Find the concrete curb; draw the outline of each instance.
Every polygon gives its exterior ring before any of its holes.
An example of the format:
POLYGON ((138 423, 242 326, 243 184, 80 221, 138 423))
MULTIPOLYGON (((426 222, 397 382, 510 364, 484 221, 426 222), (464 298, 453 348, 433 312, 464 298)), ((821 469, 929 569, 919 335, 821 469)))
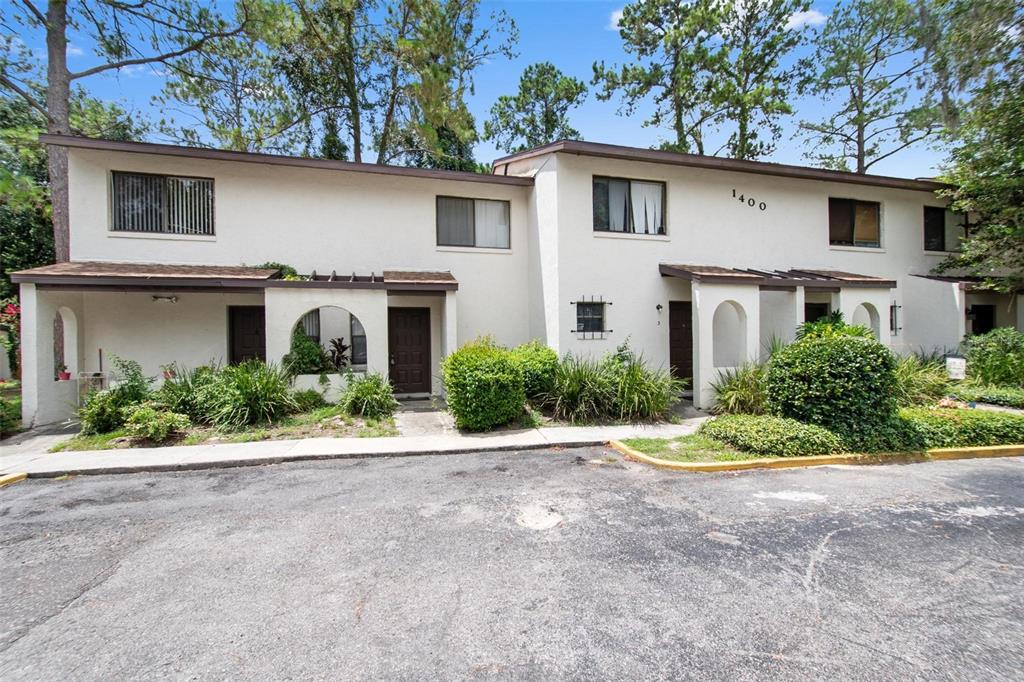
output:
POLYGON ((1007 445, 982 447, 933 449, 922 453, 853 454, 745 460, 724 462, 675 462, 652 457, 634 449, 617 440, 611 440, 608 445, 630 459, 665 469, 695 473, 703 473, 757 469, 775 469, 843 464, 848 465, 865 465, 895 463, 925 462, 929 461, 1019 456, 1024 456, 1024 445, 1007 445))
MULTIPOLYGON (((515 444, 472 446, 439 450, 398 450, 390 452, 358 453, 312 453, 266 457, 242 458, 161 464, 147 464, 103 467, 89 467, 75 468, 71 466, 28 472, 27 478, 53 478, 66 475, 95 475, 170 472, 256 466, 305 461, 316 461, 450 455, 474 453, 540 450, 545 449, 590 447, 607 445, 610 441, 604 439, 543 443, 515 444)), ((23 479, 27 474, 20 474, 23 479)))
POLYGON ((12 473, 0 475, 0 488, 18 482, 27 478, 27 473, 12 473))

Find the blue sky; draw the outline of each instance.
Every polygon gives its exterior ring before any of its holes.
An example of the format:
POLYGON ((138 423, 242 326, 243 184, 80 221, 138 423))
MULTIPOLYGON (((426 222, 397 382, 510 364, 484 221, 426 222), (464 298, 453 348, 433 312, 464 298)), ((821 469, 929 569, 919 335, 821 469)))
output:
MULTIPOLYGON (((608 63, 621 63, 625 57, 618 34, 612 27, 613 13, 622 7, 623 1, 582 0, 482 0, 482 14, 504 9, 514 19, 519 29, 518 55, 514 60, 496 59, 479 68, 475 78, 476 88, 468 103, 481 129, 490 107, 498 96, 515 92, 522 69, 534 62, 551 61, 564 72, 590 84, 593 61, 602 59, 608 63)), ((591 93, 584 105, 571 113, 571 121, 586 140, 643 147, 654 146, 667 135, 666 131, 643 127, 644 112, 629 118, 617 115, 617 101, 599 102, 591 93)), ((119 102, 131 109, 157 116, 150 103, 151 97, 160 91, 163 81, 158 67, 137 67, 126 72, 95 77, 80 82, 95 96, 119 102)), ((918 145, 880 163, 872 169, 874 173, 907 177, 933 176, 946 155, 940 150, 918 145)), ((803 154, 806 148, 801 139, 792 139, 799 118, 815 119, 826 111, 826 105, 812 99, 796 101, 797 115, 786 121, 784 135, 770 160, 783 163, 806 164, 803 154)), ((72 37, 72 46, 69 50, 72 71, 93 62, 87 44, 72 37)), ((835 2, 814 2, 811 15, 804 18, 811 23, 820 22, 834 10, 835 2)), ((488 143, 482 141, 475 150, 478 161, 489 161, 504 154, 488 143)), ((26 43, 35 48, 42 47, 37 36, 26 36, 26 43)), ((810 53, 810 48, 804 48, 801 55, 810 53)))

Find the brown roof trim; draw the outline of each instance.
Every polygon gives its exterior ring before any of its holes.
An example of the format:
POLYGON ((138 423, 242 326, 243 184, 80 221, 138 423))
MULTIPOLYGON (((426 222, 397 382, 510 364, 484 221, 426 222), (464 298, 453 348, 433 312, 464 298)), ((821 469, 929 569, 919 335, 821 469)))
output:
POLYGON ((563 140, 500 158, 493 162, 494 168, 513 162, 553 153, 567 153, 586 156, 656 163, 671 165, 803 179, 864 185, 931 192, 948 187, 947 184, 931 180, 922 180, 863 174, 783 164, 716 157, 581 141, 563 140))
MULTIPOLYGON (((980 277, 967 275, 959 276, 952 275, 916 274, 911 274, 911 276, 945 283, 956 284, 962 289, 966 291, 989 292, 1000 293, 991 288, 984 285, 984 279, 980 277)), ((1016 289, 1015 293, 1024 293, 1024 285, 1016 289)))
POLYGON ((728 284, 745 284, 771 290, 793 289, 798 286, 811 290, 835 291, 842 287, 851 288, 896 288, 896 281, 844 272, 800 269, 778 270, 738 269, 719 266, 708 266, 661 263, 658 272, 663 276, 681 278, 692 282, 728 284))
POLYGON ((42 134, 39 139, 45 144, 72 148, 106 151, 149 154, 196 159, 238 162, 365 173, 431 179, 518 186, 533 186, 533 178, 510 176, 501 176, 479 173, 405 167, 257 153, 186 147, 156 143, 115 141, 67 135, 42 134))

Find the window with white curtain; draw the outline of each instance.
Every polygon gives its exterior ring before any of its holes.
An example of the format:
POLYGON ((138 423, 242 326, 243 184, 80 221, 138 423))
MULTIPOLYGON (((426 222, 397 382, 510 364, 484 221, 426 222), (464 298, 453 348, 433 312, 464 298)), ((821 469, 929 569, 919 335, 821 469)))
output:
POLYGON ((112 175, 111 230, 116 231, 164 234, 214 236, 214 180, 208 178, 168 176, 114 171, 112 175))
POLYGON ((665 235, 665 183, 595 176, 593 180, 593 229, 597 231, 621 233, 661 235, 665 235))
POLYGON ((437 245, 442 246, 459 246, 497 248, 506 249, 510 248, 510 202, 504 201, 437 196, 437 245))

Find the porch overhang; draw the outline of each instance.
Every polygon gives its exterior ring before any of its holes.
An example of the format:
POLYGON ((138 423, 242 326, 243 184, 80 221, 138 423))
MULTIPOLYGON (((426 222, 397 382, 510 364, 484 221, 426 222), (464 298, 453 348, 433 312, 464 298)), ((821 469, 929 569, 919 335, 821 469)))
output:
MULTIPOLYGON (((986 285, 983 278, 974 276, 936 275, 929 274, 925 275, 914 274, 910 276, 924 279, 958 285, 959 288, 967 292, 979 292, 1012 293, 1010 292, 1000 292, 986 285)), ((1015 293, 1024 293, 1024 287, 1019 287, 1014 290, 1015 293)))
POLYGON ((769 270, 728 268, 730 267, 663 263, 658 265, 661 276, 681 278, 693 282, 713 284, 734 284, 756 286, 763 290, 793 290, 799 287, 814 291, 837 291, 842 288, 896 288, 896 281, 841 271, 809 269, 769 270))
POLYGON ((183 265, 79 261, 53 264, 11 273, 13 283, 32 283, 41 288, 72 290, 86 289, 91 290, 143 291, 175 289, 224 293, 249 292, 271 288, 354 289, 377 289, 400 293, 411 292, 441 292, 458 290, 458 282, 450 272, 386 270, 380 275, 337 274, 335 270, 329 275, 312 274, 308 279, 294 280, 283 279, 278 269, 240 266, 183 265))

